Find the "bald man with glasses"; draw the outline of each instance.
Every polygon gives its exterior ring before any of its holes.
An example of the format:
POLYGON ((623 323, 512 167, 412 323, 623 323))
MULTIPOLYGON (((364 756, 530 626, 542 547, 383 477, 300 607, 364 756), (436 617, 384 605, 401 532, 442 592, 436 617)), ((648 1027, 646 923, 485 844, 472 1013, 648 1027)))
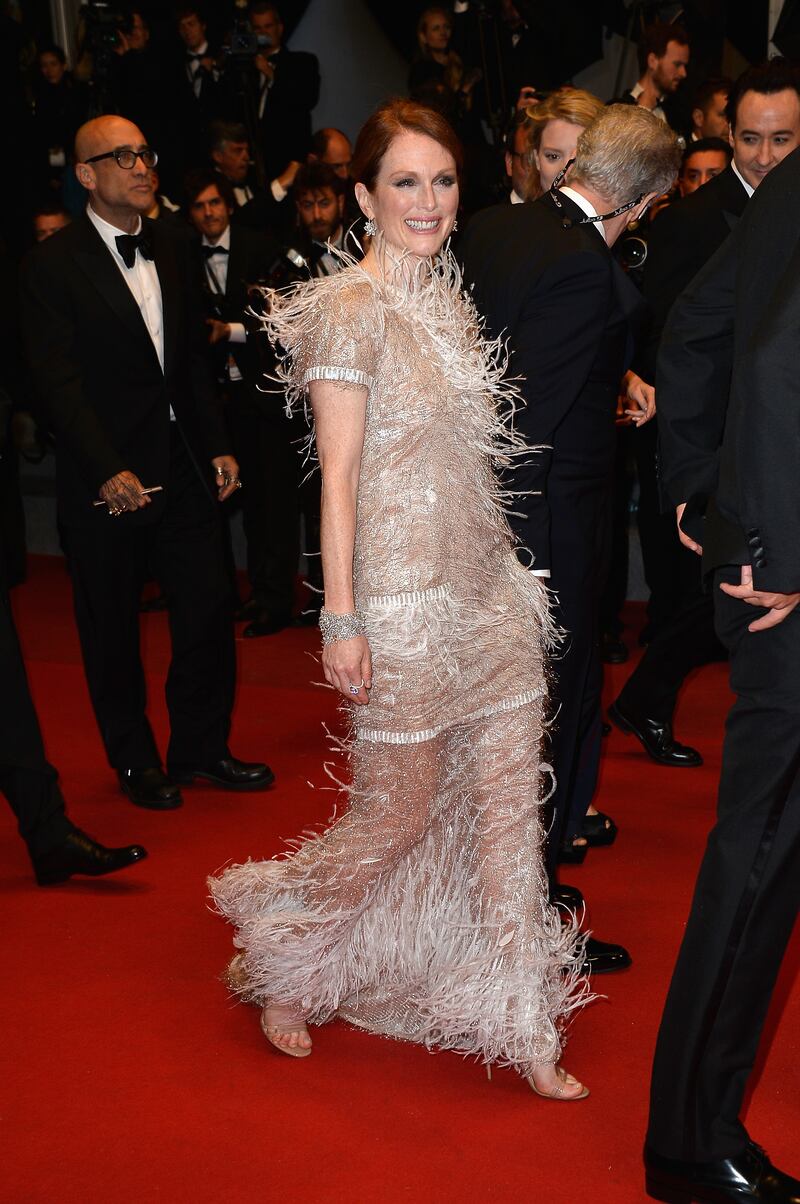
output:
POLYGON ((218 508, 241 484, 215 393, 188 239, 144 217, 153 204, 152 170, 158 157, 135 125, 117 116, 103 116, 82 126, 76 138, 76 176, 87 192, 87 212, 64 232, 33 249, 23 268, 22 330, 32 377, 56 443, 58 513, 64 534, 87 681, 106 752, 123 790, 136 805, 164 811, 181 805, 180 785, 199 779, 230 790, 264 789, 274 779, 266 764, 239 762, 227 747, 236 678, 230 591, 223 557, 218 508), (139 645, 138 606, 142 583, 152 569, 168 599, 172 653, 166 689, 170 731, 166 774, 146 714, 145 683, 139 645))

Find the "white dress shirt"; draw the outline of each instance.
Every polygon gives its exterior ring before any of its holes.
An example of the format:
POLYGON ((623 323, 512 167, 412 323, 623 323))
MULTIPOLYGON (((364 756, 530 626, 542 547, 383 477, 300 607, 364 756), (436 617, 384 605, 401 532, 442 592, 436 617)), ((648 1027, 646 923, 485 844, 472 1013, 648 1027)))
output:
POLYGON ((737 166, 734 158, 731 163, 732 170, 739 180, 744 188, 749 198, 752 198, 755 190, 754 187, 749 184, 742 175, 737 166))
POLYGON ((510 203, 514 205, 520 204, 524 203, 524 198, 519 195, 516 190, 512 188, 509 198, 510 203))
MULTIPOLYGON (((200 63, 199 59, 188 56, 186 64, 188 76, 192 86, 195 96, 199 98, 202 84, 202 77, 200 74, 200 63)), ((208 42, 206 41, 195 51, 191 51, 187 50, 187 56, 192 55, 198 55, 204 58, 208 53, 208 42)))
MULTIPOLYGON (((650 110, 656 117, 665 122, 667 120, 665 112, 661 104, 661 99, 660 97, 654 109, 650 110)), ((639 81, 630 89, 630 93, 638 103, 639 96, 643 93, 644 89, 639 81)))
MULTIPOLYGON (((114 226, 101 218, 89 204, 87 214, 112 256, 138 306, 156 351, 162 372, 164 368, 163 307, 159 278, 154 261, 145 259, 137 249, 134 265, 129 269, 116 246, 116 236, 129 233, 114 226)), ((140 218, 134 234, 138 234, 143 226, 140 218)))

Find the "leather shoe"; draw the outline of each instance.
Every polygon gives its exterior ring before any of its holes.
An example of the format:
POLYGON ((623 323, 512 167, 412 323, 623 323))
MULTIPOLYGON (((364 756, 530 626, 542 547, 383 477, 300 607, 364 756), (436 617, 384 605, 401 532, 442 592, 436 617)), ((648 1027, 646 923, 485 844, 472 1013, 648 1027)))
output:
POLYGON ((608 714, 613 723, 622 731, 635 736, 652 759, 659 764, 675 767, 697 767, 703 764, 702 756, 697 750, 679 743, 673 739, 670 722, 639 716, 625 708, 618 699, 609 707, 608 714))
POLYGON ((233 614, 236 621, 246 621, 256 617, 264 610, 262 606, 255 597, 250 597, 247 601, 238 603, 233 614))
POLYGON ((174 779, 181 784, 191 784, 198 778, 228 790, 243 791, 255 791, 267 789, 274 781, 274 775, 269 767, 263 763, 248 763, 229 756, 205 767, 194 769, 177 769, 171 772, 174 779))
POLYGON ((290 625, 291 619, 290 615, 276 614, 261 610, 244 628, 242 634, 244 638, 256 638, 276 634, 290 625))
POLYGON ((593 937, 589 937, 586 942, 585 949, 585 958, 582 968, 583 974, 592 974, 609 973, 624 970, 630 967, 632 963, 631 957, 627 950, 621 945, 599 941, 593 937))
POLYGON ((582 892, 577 888, 567 885, 555 884, 550 887, 550 903, 555 906, 575 913, 580 912, 585 908, 585 902, 582 892))
POLYGON ((182 806, 182 798, 178 786, 157 766, 140 769, 126 769, 118 770, 118 778, 122 790, 135 805, 149 809, 162 810, 174 809, 182 806))
POLYGON ((73 875, 101 876, 115 872, 146 858, 147 852, 142 846, 134 845, 117 848, 108 848, 96 842, 80 830, 76 828, 67 835, 63 843, 44 855, 32 858, 34 871, 38 885, 42 886, 55 884, 66 881, 73 875))
POLYGON ((609 632, 603 632, 600 639, 600 655, 603 662, 609 664, 623 664, 629 659, 629 650, 619 636, 609 632))
POLYGON ((650 1150, 645 1149, 646 1190, 651 1197, 668 1204, 725 1204, 729 1201, 744 1204, 763 1201, 769 1204, 800 1204, 800 1181, 775 1168, 762 1148, 751 1142, 740 1155, 727 1159, 701 1163, 685 1162, 661 1156, 650 1150))

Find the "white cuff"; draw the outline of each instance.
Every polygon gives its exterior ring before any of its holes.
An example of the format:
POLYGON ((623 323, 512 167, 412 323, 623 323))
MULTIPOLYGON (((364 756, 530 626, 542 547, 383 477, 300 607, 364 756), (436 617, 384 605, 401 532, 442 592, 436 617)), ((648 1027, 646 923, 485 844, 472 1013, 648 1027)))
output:
POLYGON ((228 343, 243 344, 247 342, 247 335, 244 325, 239 322, 228 323, 230 331, 228 338, 228 343))
POLYGON ((531 575, 549 578, 551 574, 549 569, 530 569, 531 575))
POLYGON ((288 196, 288 190, 284 189, 279 180, 276 178, 270 182, 270 190, 272 195, 276 202, 280 203, 288 196))

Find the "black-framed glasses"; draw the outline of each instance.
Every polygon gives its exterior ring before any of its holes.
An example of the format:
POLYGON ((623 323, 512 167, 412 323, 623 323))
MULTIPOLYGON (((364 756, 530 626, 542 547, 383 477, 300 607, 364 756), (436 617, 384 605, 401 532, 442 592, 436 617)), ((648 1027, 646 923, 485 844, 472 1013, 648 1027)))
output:
POLYGON ((148 147, 138 150, 128 147, 121 147, 86 159, 85 163, 95 163, 110 158, 114 158, 118 166, 125 170, 133 169, 139 157, 144 166, 149 169, 155 167, 158 161, 158 155, 156 151, 148 147))

